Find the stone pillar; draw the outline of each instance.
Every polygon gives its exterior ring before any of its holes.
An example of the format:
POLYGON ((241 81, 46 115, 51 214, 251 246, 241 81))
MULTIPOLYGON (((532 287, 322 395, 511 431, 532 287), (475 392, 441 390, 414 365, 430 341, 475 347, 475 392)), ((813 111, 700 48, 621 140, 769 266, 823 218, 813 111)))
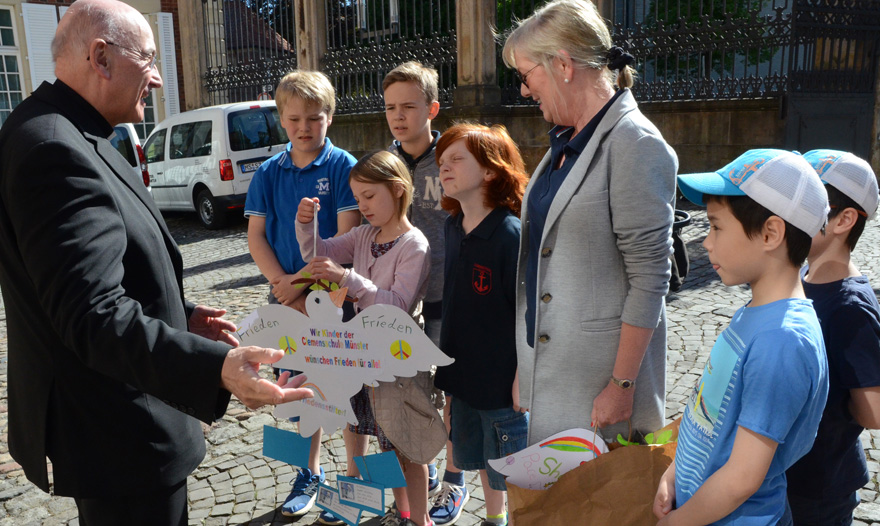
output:
POLYGON ((297 61, 298 70, 320 71, 320 62, 326 51, 327 32, 326 3, 322 0, 295 0, 295 17, 297 61))
POLYGON ((594 0, 594 2, 600 15, 608 22, 610 30, 614 22, 613 17, 613 0, 594 0))
POLYGON ((182 64, 182 87, 186 106, 181 111, 187 111, 207 106, 211 103, 209 95, 204 86, 201 74, 207 70, 205 42, 202 32, 205 28, 201 0, 178 0, 178 7, 179 19, 184 23, 179 23, 180 35, 180 56, 182 64))
POLYGON ((501 91, 497 84, 496 67, 495 43, 491 28, 495 26, 496 9, 495 0, 456 0, 457 75, 457 86, 453 95, 454 107, 485 106, 499 105, 501 101, 501 91))

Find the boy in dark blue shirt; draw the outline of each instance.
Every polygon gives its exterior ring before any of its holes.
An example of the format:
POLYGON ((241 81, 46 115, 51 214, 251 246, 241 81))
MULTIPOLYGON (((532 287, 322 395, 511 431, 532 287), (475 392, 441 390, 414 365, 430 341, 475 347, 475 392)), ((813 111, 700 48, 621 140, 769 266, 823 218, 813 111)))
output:
POLYGON ((813 166, 825 184, 831 207, 826 228, 813 238, 807 266, 801 273, 806 297, 812 300, 822 329, 829 365, 829 395, 812 450, 787 471, 789 501, 796 526, 839 526, 852 524, 854 510, 860 501, 857 490, 870 480, 866 460, 859 436, 865 428, 880 429, 880 306, 868 280, 852 263, 851 254, 868 221, 878 209, 878 186, 875 174, 867 162, 849 153, 831 150, 815 150, 803 155, 813 166))

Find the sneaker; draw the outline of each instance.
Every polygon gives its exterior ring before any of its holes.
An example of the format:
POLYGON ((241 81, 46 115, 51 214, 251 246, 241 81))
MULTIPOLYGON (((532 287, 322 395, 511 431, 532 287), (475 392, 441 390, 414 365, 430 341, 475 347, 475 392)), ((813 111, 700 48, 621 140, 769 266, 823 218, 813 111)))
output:
POLYGON ((436 494, 440 487, 440 481, 438 476, 438 472, 436 467, 436 463, 429 463, 428 466, 428 497, 432 496, 436 494))
POLYGON ((395 505, 388 509, 384 516, 380 519, 379 524, 382 526, 404 526, 405 521, 399 514, 397 510, 396 505, 395 505))
POLYGON ((483 520, 482 522, 481 520, 480 526, 505 526, 509 525, 507 521, 501 525, 498 524, 487 520, 483 520))
POLYGON ((336 526, 346 524, 343 520, 332 513, 326 510, 322 510, 318 517, 317 523, 325 525, 336 526))
POLYGON ((469 497, 466 486, 459 486, 443 481, 441 489, 433 499, 432 507, 429 512, 430 517, 437 525, 449 525, 453 524, 458 520, 469 497))
POLYGON ((315 501, 319 483, 324 482, 325 476, 323 468, 320 468, 320 475, 312 475, 311 471, 307 468, 301 468, 293 482, 293 488, 282 506, 282 515, 289 517, 298 517, 307 513, 312 507, 315 501))

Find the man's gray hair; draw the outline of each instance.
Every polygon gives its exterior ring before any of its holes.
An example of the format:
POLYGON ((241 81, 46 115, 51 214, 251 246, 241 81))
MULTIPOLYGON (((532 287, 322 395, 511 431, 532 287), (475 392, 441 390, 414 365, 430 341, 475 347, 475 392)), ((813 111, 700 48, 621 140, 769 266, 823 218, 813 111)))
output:
POLYGON ((66 55, 75 56, 80 55, 87 56, 89 52, 88 47, 92 39, 99 38, 124 46, 130 46, 128 31, 130 27, 127 13, 119 9, 108 9, 104 3, 83 2, 79 1, 72 4, 66 12, 52 41, 51 48, 52 58, 55 63, 62 57, 66 55))

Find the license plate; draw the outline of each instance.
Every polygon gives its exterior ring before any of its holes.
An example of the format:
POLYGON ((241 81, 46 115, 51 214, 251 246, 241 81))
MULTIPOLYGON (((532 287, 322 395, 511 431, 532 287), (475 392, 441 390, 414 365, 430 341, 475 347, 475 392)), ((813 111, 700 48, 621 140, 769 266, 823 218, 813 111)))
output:
POLYGON ((251 162, 247 163, 241 163, 241 169, 242 173, 246 173, 255 171, 261 166, 262 162, 251 162))

